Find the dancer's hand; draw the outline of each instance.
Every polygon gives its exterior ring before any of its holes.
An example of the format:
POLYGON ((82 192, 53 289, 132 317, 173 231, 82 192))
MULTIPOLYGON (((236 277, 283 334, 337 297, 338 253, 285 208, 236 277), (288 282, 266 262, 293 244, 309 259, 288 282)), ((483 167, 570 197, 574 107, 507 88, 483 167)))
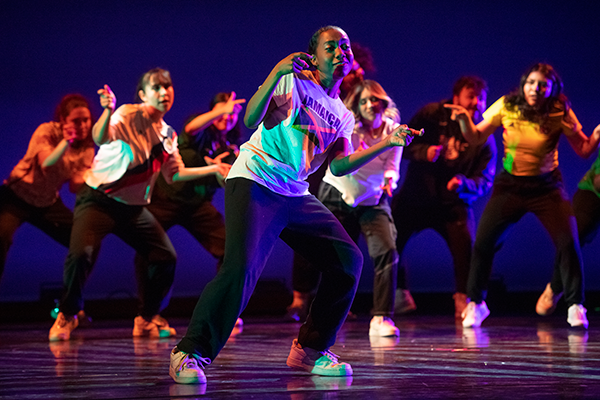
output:
POLYGON ((440 155, 443 148, 443 145, 439 145, 437 146, 430 146, 427 150, 427 160, 430 162, 436 162, 440 155))
POLYGON ((100 96, 100 103, 102 107, 109 110, 114 111, 116 107, 116 97, 108 85, 105 84, 103 88, 98 90, 97 92, 100 96))
POLYGON ((217 169, 217 174, 221 178, 226 178, 232 166, 222 161, 225 157, 229 155, 228 151, 218 155, 214 159, 207 156, 203 157, 207 165, 216 165, 217 169))
POLYGON ((391 178, 387 177, 386 176, 384 183, 379 187, 389 196, 387 197, 392 197, 392 187, 391 178))
POLYGON ((72 145, 74 141, 78 139, 77 135, 77 131, 74 124, 72 123, 67 123, 63 125, 62 126, 62 131, 63 137, 67 142, 70 145, 72 145))
POLYGON ((390 145, 395 146, 408 146, 412 140, 415 135, 420 136, 424 135, 424 130, 422 129, 419 131, 408 127, 407 125, 403 124, 396 128, 388 138, 390 145))
POLYGON ((279 62, 276 66, 276 68, 280 75, 285 75, 293 72, 298 73, 304 70, 314 70, 316 69, 312 63, 313 57, 307 53, 301 52, 297 52, 291 54, 279 62))
POLYGON ((452 192, 457 190, 462 184, 462 179, 459 178, 455 176, 447 183, 447 190, 448 190, 452 192))
POLYGON ((236 92, 232 91, 229 98, 226 102, 222 102, 216 103, 214 107, 213 106, 213 110, 221 114, 238 114, 241 112, 242 108, 241 104, 245 103, 246 99, 236 99, 236 92))
POLYGON ((451 110, 452 111, 451 118, 454 121, 461 121, 459 120, 469 121, 471 117, 467 109, 460 105, 450 104, 444 104, 444 107, 451 110))

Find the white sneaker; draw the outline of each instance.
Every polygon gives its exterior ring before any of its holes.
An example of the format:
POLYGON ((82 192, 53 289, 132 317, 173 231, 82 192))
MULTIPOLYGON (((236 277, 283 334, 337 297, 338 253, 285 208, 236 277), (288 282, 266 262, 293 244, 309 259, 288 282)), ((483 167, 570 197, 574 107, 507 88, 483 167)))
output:
POLYGON ((174 347, 170 355, 170 364, 169 375, 173 378, 175 382, 183 384, 203 384, 207 382, 207 380, 203 370, 205 365, 209 365, 212 361, 208 358, 203 358, 197 355, 183 352, 176 347, 174 347))
POLYGON ((387 317, 379 316, 374 316, 371 321, 370 324, 369 336, 378 336, 383 337, 396 336, 400 336, 400 331, 395 325, 392 319, 387 317))
POLYGON ((417 309, 415 302, 409 290, 403 289, 396 289, 395 296, 394 311, 394 315, 399 315, 407 313, 413 311, 417 309))
POLYGON ((489 316, 490 312, 484 300, 480 305, 472 301, 467 304, 467 306, 462 314, 463 321, 462 322, 463 327, 466 328, 479 327, 485 318, 489 316))
POLYGON ((580 304, 574 304, 569 307, 568 311, 568 315, 567 322, 573 327, 582 327, 586 329, 588 328, 589 324, 586 314, 587 310, 580 304))

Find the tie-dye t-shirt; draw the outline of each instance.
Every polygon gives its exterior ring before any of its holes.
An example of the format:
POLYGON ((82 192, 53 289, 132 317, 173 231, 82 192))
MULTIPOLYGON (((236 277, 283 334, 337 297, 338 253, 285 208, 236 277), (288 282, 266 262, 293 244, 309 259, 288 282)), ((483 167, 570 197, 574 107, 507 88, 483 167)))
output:
POLYGON ((351 147, 350 142, 354 124, 354 117, 339 98, 331 99, 309 71, 304 73, 284 75, 277 84, 272 97, 276 107, 268 111, 258 128, 247 142, 241 146, 240 153, 227 178, 243 177, 252 180, 276 193, 287 196, 299 196, 308 195, 308 183, 304 180, 326 160, 328 152, 338 138, 345 138, 351 147))

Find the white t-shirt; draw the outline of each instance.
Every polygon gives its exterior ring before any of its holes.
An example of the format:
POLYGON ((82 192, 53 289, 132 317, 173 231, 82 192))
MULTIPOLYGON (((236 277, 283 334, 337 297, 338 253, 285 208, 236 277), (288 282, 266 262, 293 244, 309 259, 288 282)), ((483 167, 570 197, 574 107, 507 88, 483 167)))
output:
POLYGON ((125 104, 118 108, 110 119, 110 142, 101 145, 91 168, 85 175, 85 182, 91 187, 100 190, 115 200, 132 205, 145 205, 150 203, 152 191, 160 171, 168 183, 172 183, 172 178, 178 167, 184 167, 177 149, 177 136, 174 130, 163 121, 158 125, 153 124, 142 104, 125 104))
MULTIPOLYGON (((353 207, 360 206, 373 206, 378 204, 383 192, 382 186, 385 182, 385 178, 391 178, 392 189, 396 189, 399 176, 399 170, 403 147, 397 146, 380 154, 375 158, 352 173, 342 176, 334 176, 328 167, 323 181, 335 187, 342 195, 344 202, 353 207)), ((361 140, 368 148, 380 142, 392 133, 400 125, 384 116, 384 125, 381 136, 375 139, 363 128, 361 123, 356 123, 352 137, 352 144, 354 149, 359 149, 361 140)))
POLYGON ((304 180, 326 160, 328 151, 338 138, 345 138, 349 143, 354 123, 354 117, 339 98, 330 98, 310 72, 304 71, 298 74, 287 74, 282 77, 275 88, 272 99, 277 107, 266 114, 261 124, 248 141, 241 146, 239 155, 226 179, 241 177, 252 180, 276 193, 287 196, 299 196, 308 195, 308 183, 304 180))

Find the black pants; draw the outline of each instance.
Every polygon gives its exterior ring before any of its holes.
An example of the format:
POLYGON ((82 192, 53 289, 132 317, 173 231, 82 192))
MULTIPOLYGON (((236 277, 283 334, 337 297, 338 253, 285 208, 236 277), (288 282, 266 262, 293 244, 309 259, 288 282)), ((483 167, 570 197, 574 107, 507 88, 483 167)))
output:
POLYGON ((73 225, 68 255, 65 263, 64 276, 65 294, 60 304, 60 310, 68 315, 73 315, 83 308, 82 290, 94 266, 103 238, 112 232, 133 248, 143 257, 147 259, 147 269, 138 283, 140 296, 140 314, 146 318, 150 318, 166 307, 174 278, 176 259, 176 253, 167 235, 153 215, 142 206, 135 206, 124 204, 110 198, 99 191, 85 185, 78 194, 75 207, 73 225))
POLYGON ((381 196, 379 204, 372 206, 363 206, 351 207, 342 200, 342 193, 332 186, 324 182, 320 185, 319 200, 336 216, 353 240, 357 243, 361 233, 365 238, 374 269, 373 305, 372 314, 376 316, 394 316, 394 298, 396 286, 396 278, 399 260, 395 242, 397 233, 392 218, 387 196, 381 196))
POLYGON ((0 187, 0 279, 3 273, 8 252, 13 242, 13 236, 20 226, 25 222, 29 223, 41 230, 53 239, 64 246, 68 248, 73 220, 73 213, 65 206, 60 198, 52 205, 48 207, 36 207, 26 202, 19 197, 5 184, 0 187))
MULTIPOLYGON (((382 197, 378 205, 351 207, 343 201, 341 191, 322 181, 319 192, 319 200, 336 216, 353 240, 358 243, 361 232, 365 237, 374 269, 373 308, 371 313, 375 316, 394 316, 394 298, 396 286, 396 278, 399 260, 395 243, 396 233, 387 197, 382 197)), ((321 273, 302 257, 295 253, 293 268, 293 290, 304 293, 312 293, 318 285, 321 273)))
POLYGON ((226 342, 238 317, 245 308, 277 239, 281 239, 322 271, 322 279, 307 320, 301 327, 298 340, 301 345, 318 350, 325 350, 333 344, 349 310, 357 288, 363 261, 361 253, 339 222, 314 196, 288 197, 280 195, 252 181, 241 178, 227 180, 225 195, 226 242, 224 262, 216 277, 204 289, 196 306, 186 335, 177 346, 184 352, 195 353, 214 360, 226 342))
MULTIPOLYGON (((600 227, 600 199, 593 191, 578 189, 573 197, 573 209, 577 223, 579 240, 582 247, 586 244, 590 243, 595 237, 600 227)), ((559 265, 555 263, 551 285, 553 292, 558 293, 563 292, 563 287, 559 265)))
POLYGON ((562 176, 558 170, 540 176, 530 177, 514 176, 503 170, 496 178, 491 197, 486 206, 480 219, 475 242, 468 284, 468 295, 471 300, 479 303, 485 299, 494 256, 503 244, 507 231, 528 212, 533 213, 541 222, 549 234, 556 248, 556 264, 564 292, 567 305, 584 303, 583 284, 583 267, 575 217, 562 182, 562 176))
MULTIPOLYGON (((453 258, 456 292, 466 293, 467 285, 475 227, 475 221, 472 209, 465 205, 460 204, 452 205, 446 205, 421 199, 421 201, 413 197, 409 194, 402 191, 392 200, 392 214, 398 233, 396 243, 396 247, 401 259, 403 251, 411 238, 425 229, 433 229, 444 239, 453 258)), ((401 289, 408 289, 406 266, 401 262, 398 271, 397 287, 401 289)))
MULTIPOLYGON (((220 267, 223 260, 225 244, 225 226, 223 217, 210 201, 205 201, 199 204, 186 204, 170 199, 158 189, 154 191, 151 204, 146 207, 154 216, 166 232, 176 224, 187 230, 213 257, 217 258, 217 271, 220 267)), ((147 269, 147 265, 148 259, 136 253, 135 261, 138 280, 142 279, 147 269)))

